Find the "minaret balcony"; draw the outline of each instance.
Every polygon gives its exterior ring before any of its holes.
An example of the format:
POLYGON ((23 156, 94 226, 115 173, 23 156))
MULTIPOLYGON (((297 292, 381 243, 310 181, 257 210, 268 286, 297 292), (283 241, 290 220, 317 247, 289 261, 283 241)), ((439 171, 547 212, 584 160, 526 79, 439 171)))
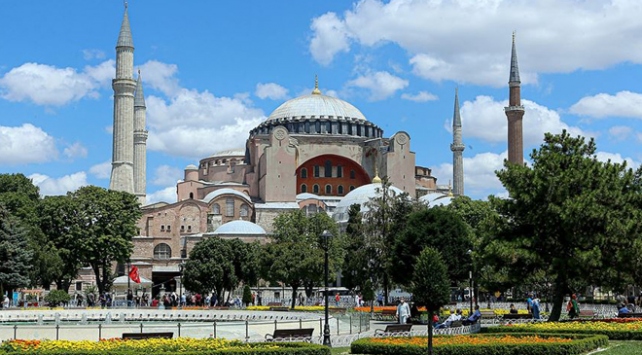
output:
POLYGON ((518 111, 524 111, 524 106, 520 105, 518 106, 511 106, 505 107, 505 112, 518 111))
POLYGON ((465 147, 465 145, 461 143, 452 143, 450 146, 451 151, 455 152, 458 151, 464 151, 465 147))

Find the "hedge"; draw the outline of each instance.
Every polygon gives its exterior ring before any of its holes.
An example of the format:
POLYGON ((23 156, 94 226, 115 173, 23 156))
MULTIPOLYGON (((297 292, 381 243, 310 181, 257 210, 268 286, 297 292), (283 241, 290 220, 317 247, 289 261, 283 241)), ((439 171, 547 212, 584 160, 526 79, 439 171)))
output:
MULTIPOLYGON (((519 333, 519 335, 536 335, 542 337, 551 336, 574 339, 568 343, 560 343, 513 345, 498 344, 486 345, 479 345, 463 344, 443 346, 434 346, 433 351, 435 355, 572 355, 581 354, 608 345, 608 338, 603 335, 559 334, 549 334, 519 333)), ((373 338, 366 338, 358 340, 352 343, 351 348, 351 353, 356 354, 389 355, 425 355, 427 344, 427 337, 419 337, 426 340, 425 345, 421 346, 413 345, 397 345, 374 343, 370 341, 373 338)), ((479 334, 478 336, 498 336, 489 334, 485 335, 479 334)))
MULTIPOLYGON (((593 328, 585 330, 577 329, 570 330, 568 329, 547 329, 544 331, 548 334, 566 334, 570 333, 577 334, 590 335, 595 334, 608 336, 609 340, 642 340, 642 331, 636 330, 611 330, 593 328)), ((501 326, 497 327, 481 328, 481 333, 491 334, 499 334, 503 333, 506 334, 542 332, 542 330, 524 326, 517 327, 505 326, 501 326)))

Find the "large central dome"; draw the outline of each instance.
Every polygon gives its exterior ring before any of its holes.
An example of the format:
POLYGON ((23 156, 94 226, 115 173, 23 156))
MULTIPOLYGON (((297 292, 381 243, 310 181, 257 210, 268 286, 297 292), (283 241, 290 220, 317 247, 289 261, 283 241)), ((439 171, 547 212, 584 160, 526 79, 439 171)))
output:
POLYGON ((287 101, 281 105, 270 114, 267 121, 283 119, 302 118, 314 118, 355 119, 359 121, 366 121, 365 117, 358 109, 348 102, 329 96, 323 95, 316 88, 312 94, 301 96, 287 101))

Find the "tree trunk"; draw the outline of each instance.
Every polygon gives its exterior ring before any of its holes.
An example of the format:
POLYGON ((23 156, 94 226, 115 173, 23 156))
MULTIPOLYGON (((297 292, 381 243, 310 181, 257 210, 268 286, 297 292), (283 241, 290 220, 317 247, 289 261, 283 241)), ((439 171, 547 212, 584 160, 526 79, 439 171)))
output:
POLYGON ((566 283, 562 281, 559 276, 555 281, 555 287, 553 295, 552 306, 551 313, 550 313, 548 321, 558 321, 561 315, 564 298, 565 293, 567 288, 566 283))
POLYGON ((434 312, 431 310, 429 310, 428 315, 429 316, 428 323, 428 355, 432 355, 433 353, 433 320, 432 322, 434 312))
POLYGON ((104 292, 104 286, 100 281, 100 270, 96 265, 92 263, 91 266, 96 278, 96 284, 98 288, 99 294, 100 295, 102 295, 104 292))
POLYGON ((297 298, 297 294, 296 292, 298 288, 298 287, 293 285, 292 288, 292 294, 291 301, 292 301, 291 305, 291 309, 294 310, 296 305, 297 298))
POLYGON ((389 301, 388 284, 388 278, 386 274, 384 272, 383 279, 384 295, 384 299, 383 304, 386 305, 387 305, 389 301))

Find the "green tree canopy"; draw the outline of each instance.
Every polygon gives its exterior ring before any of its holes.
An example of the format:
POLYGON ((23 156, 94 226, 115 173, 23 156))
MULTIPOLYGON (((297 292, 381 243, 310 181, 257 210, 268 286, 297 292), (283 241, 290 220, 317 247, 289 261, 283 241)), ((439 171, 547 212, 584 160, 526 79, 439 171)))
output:
POLYGON ((505 162, 504 169, 496 173, 509 193, 509 199, 491 198, 491 203, 500 215, 493 238, 488 238, 485 248, 494 254, 496 267, 507 267, 513 280, 519 280, 528 275, 542 271, 552 277, 554 286, 553 305, 550 320, 559 320, 564 295, 576 291, 571 285, 578 283, 593 284, 620 289, 631 280, 631 271, 622 265, 628 265, 630 255, 642 255, 640 233, 642 229, 641 186, 636 174, 623 163, 601 162, 595 157, 596 146, 592 138, 587 143, 583 137, 572 137, 566 131, 558 135, 546 134, 543 145, 531 154, 532 166, 518 165, 505 162))
POLYGON ((28 275, 31 267, 32 252, 28 247, 28 239, 26 231, 17 221, 17 219, 9 215, 7 210, 0 206, 0 295, 3 295, 5 291, 9 291, 18 288, 28 286, 30 282, 28 275))
POLYGON ((235 274, 234 257, 235 257, 230 240, 224 240, 219 237, 208 237, 197 243, 191 251, 188 260, 185 265, 183 277, 183 281, 187 289, 202 294, 207 294, 213 290, 216 290, 218 296, 222 297, 225 289, 230 289, 238 283, 238 279, 235 274))

